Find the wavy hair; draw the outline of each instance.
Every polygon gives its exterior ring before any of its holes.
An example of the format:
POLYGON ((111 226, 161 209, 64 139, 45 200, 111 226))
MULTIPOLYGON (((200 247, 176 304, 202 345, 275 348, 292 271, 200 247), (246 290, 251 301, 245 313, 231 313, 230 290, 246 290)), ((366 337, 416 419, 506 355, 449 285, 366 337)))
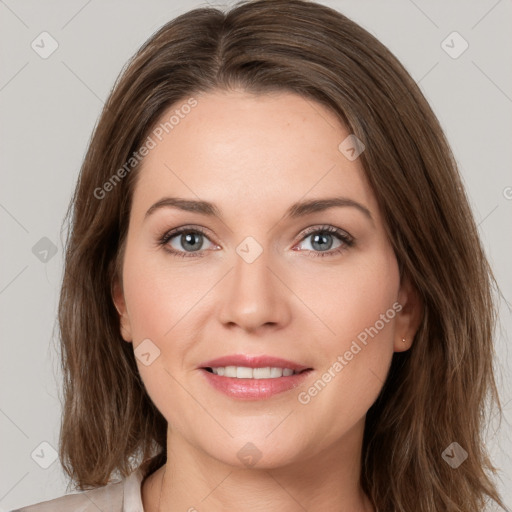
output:
POLYGON ((497 285, 484 252, 453 154, 437 118, 414 80, 391 52, 371 34, 339 12, 314 2, 297 0, 241 1, 225 12, 215 8, 196 8, 163 25, 137 52, 119 75, 95 127, 66 217, 68 224, 64 272, 59 305, 59 320, 63 377, 63 412, 58 453, 64 469, 80 490, 107 484, 113 474, 126 476, 137 466, 148 475, 166 462, 166 421, 149 398, 137 369, 132 346, 121 339, 119 320, 112 298, 112 284, 120 274, 133 192, 140 164, 131 161, 165 111, 197 94, 208 91, 241 89, 258 94, 275 91, 291 92, 328 107, 367 148, 359 157, 382 214, 402 275, 410 278, 424 303, 423 319, 410 350, 394 354, 390 370, 380 395, 367 413, 362 451, 361 486, 379 511, 416 512, 480 512, 489 501, 505 509, 492 478, 497 472, 489 458, 482 435, 492 406, 501 412, 493 369, 493 340, 497 311, 492 291, 497 285), (469 455, 456 470, 443 460, 442 452, 455 440, 469 455))

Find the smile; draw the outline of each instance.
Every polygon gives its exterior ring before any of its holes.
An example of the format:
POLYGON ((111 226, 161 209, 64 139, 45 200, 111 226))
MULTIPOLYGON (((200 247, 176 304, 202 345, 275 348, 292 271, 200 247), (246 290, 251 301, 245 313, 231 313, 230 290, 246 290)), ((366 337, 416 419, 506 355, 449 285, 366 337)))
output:
POLYGON ((229 377, 240 379, 271 379, 290 376, 301 372, 289 368, 269 367, 258 367, 254 368, 241 366, 226 366, 224 367, 219 367, 207 368, 207 371, 210 371, 215 374, 220 376, 229 377))

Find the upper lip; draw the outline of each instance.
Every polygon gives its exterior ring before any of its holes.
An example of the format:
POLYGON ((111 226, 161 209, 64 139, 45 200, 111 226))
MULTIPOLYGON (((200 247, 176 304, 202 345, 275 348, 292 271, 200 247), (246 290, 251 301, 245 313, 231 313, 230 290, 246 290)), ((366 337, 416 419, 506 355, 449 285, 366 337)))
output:
POLYGON ((291 361, 276 357, 264 355, 255 355, 235 354, 225 356, 204 362, 200 366, 200 368, 208 368, 232 366, 255 368, 265 367, 288 368, 298 372, 308 369, 311 369, 311 367, 291 361))

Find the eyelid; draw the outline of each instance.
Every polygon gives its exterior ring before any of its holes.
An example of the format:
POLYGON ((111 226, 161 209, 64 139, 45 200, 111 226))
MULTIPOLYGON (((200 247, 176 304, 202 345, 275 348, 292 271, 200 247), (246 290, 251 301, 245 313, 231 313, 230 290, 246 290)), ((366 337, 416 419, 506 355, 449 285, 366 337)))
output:
POLYGON ((210 239, 209 230, 203 226, 197 225, 184 225, 176 228, 171 229, 167 231, 162 235, 161 239, 167 238, 168 239, 174 236, 183 232, 198 232, 204 235, 210 239))
POLYGON ((348 239, 353 240, 355 239, 348 232, 340 228, 330 225, 314 225, 316 226, 311 226, 305 229, 301 234, 300 242, 301 241, 308 236, 313 233, 320 232, 327 232, 335 234, 342 235, 348 239))

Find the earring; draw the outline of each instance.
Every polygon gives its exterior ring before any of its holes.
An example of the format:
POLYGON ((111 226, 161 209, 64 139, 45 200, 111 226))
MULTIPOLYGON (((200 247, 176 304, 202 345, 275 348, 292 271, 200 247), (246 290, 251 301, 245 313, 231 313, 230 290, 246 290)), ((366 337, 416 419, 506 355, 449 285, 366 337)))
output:
POLYGON ((402 342, 405 343, 406 343, 406 339, 404 338, 402 338, 402 342))

